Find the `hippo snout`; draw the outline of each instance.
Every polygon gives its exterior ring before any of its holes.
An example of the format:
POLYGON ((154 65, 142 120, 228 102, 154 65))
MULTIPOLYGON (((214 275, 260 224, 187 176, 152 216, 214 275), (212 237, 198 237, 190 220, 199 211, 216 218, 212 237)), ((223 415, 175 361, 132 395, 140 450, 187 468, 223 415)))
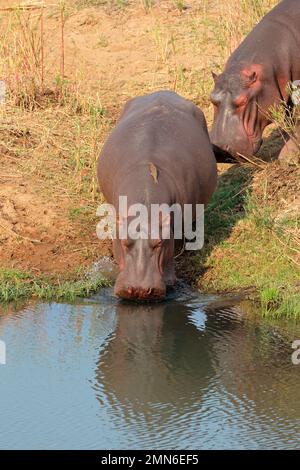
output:
POLYGON ((152 301, 163 300, 166 295, 166 287, 162 285, 163 286, 157 287, 138 287, 128 286, 128 287, 116 285, 115 290, 115 295, 123 299, 131 300, 144 301, 152 301))
POLYGON ((254 138, 248 136, 244 133, 237 133, 236 135, 232 135, 229 133, 225 136, 220 135, 213 129, 210 134, 210 138, 213 145, 214 152, 216 156, 224 155, 225 154, 234 156, 239 155, 251 156, 257 153, 262 143, 262 139, 261 136, 254 138))

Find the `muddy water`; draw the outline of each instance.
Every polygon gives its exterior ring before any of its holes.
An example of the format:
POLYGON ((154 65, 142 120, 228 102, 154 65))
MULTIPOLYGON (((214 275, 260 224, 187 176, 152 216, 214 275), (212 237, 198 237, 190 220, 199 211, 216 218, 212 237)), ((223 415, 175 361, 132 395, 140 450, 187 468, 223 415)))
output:
POLYGON ((259 319, 249 306, 203 296, 190 290, 182 291, 164 303, 150 306, 120 303, 112 297, 109 289, 99 295, 75 305, 59 304, 31 304, 21 308, 3 308, 0 315, 0 339, 6 342, 7 354, 6 365, 0 365, 0 448, 71 449, 210 449, 299 448, 300 439, 300 366, 293 366, 291 360, 291 341, 300 338, 300 327, 290 322, 272 322, 259 319))

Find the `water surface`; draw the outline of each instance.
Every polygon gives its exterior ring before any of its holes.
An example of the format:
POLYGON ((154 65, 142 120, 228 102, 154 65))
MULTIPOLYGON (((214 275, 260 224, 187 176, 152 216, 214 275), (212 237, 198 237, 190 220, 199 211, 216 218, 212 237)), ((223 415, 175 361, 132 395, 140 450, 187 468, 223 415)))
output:
POLYGON ((166 302, 153 305, 140 305, 120 302, 114 299, 109 288, 93 298, 74 305, 33 303, 21 308, 5 307, 0 311, 0 339, 6 341, 7 365, 0 365, 0 449, 247 449, 298 448, 300 439, 300 366, 293 366, 291 361, 292 341, 300 338, 300 326, 291 322, 264 321, 245 305, 201 295, 190 290, 182 290, 166 302))

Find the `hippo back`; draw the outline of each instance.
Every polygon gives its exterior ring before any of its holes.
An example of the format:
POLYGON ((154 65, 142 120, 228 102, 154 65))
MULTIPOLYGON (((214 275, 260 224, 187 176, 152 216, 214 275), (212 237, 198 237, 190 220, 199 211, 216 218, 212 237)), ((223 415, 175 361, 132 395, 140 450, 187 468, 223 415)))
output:
POLYGON ((163 91, 140 97, 135 98, 127 102, 116 126, 108 138, 99 157, 98 166, 98 177, 102 191, 109 202, 114 203, 116 198, 125 190, 135 194, 134 202, 142 202, 138 196, 148 185, 151 202, 207 203, 216 185, 216 162, 209 139, 205 118, 201 110, 192 103, 172 92, 163 91), (157 173, 157 181, 153 182, 153 172, 149 171, 151 164, 157 173))

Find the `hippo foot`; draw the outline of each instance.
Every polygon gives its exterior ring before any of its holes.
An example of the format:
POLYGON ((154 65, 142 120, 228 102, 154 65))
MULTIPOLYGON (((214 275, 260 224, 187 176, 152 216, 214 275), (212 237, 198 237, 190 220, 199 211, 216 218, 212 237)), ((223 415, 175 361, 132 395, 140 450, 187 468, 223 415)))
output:
POLYGON ((300 146, 293 140, 291 139, 286 142, 279 155, 278 160, 281 163, 294 164, 298 164, 300 161, 300 146))
POLYGON ((164 282, 167 287, 172 287, 176 284, 177 280, 173 263, 166 267, 164 275, 164 282))

